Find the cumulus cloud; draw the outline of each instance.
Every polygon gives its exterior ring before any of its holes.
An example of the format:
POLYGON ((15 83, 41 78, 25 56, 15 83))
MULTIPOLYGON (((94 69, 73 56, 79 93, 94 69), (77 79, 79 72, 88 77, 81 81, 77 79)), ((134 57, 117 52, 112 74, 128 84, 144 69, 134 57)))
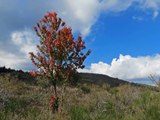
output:
POLYGON ((134 1, 135 0, 103 0, 101 3, 101 9, 108 12, 119 12, 123 11, 127 9, 131 6, 134 1))
POLYGON ((28 53, 31 52, 36 52, 36 42, 37 38, 36 36, 31 30, 27 29, 23 31, 16 31, 12 33, 11 34, 11 40, 15 46, 16 45, 19 49, 19 52, 23 53, 26 59, 27 57, 28 59, 28 53))
POLYGON ((1 62, 0 66, 4 66, 9 67, 16 69, 22 69, 26 70, 32 68, 31 65, 31 63, 29 59, 29 52, 35 52, 36 50, 36 39, 37 39, 36 37, 31 30, 27 29, 26 29, 22 31, 16 31, 12 32, 10 38, 11 36, 10 40, 11 38, 11 43, 9 44, 13 45, 16 49, 14 52, 8 51, 6 51, 2 49, 0 49, 0 64, 1 62))
POLYGON ((158 0, 142 0, 144 1, 140 3, 142 4, 140 4, 144 10, 146 10, 151 9, 153 12, 153 18, 155 18, 159 15, 160 5, 160 1, 158 0))
POLYGON ((60 1, 56 1, 54 7, 58 12, 73 29, 73 31, 77 32, 77 31, 81 32, 83 36, 87 36, 90 32, 92 27, 98 19, 101 13, 106 12, 106 13, 113 12, 115 13, 120 12, 125 10, 131 6, 133 2, 133 0, 96 0, 75 0, 77 1, 69 0, 58 0, 60 1))
MULTIPOLYGON (((55 10, 59 12, 60 14, 65 20, 71 26, 75 32, 79 31, 80 32, 85 36, 87 36, 90 32, 92 27, 96 22, 101 14, 102 13, 110 13, 110 12, 114 13, 118 13, 124 11, 125 11, 129 8, 134 6, 134 5, 141 10, 145 11, 152 10, 153 12, 153 18, 155 18, 159 15, 160 1, 158 0, 75 0, 77 1, 71 0, 60 0, 54 2, 55 4, 53 5, 55 10)), ((138 19, 142 19, 140 17, 136 17, 136 21, 138 19)))
POLYGON ((60 16, 62 16, 68 24, 72 27, 74 31, 78 31, 82 33, 85 36, 89 34, 90 32, 91 27, 96 21, 100 13, 100 2, 97 0, 65 0, 59 0, 54 3, 56 3, 54 7, 60 14, 60 16))
POLYGON ((148 78, 149 75, 152 74, 156 74, 160 75, 160 55, 158 54, 154 56, 149 56, 133 57, 129 55, 120 55, 119 58, 114 58, 110 64, 104 62, 92 63, 89 69, 79 70, 80 72, 84 72, 95 73, 108 75, 114 77, 116 77, 122 79, 129 80, 133 79, 148 78))
POLYGON ((0 56, 4 56, 2 57, 0 57, 0 67, 5 66, 9 68, 10 67, 16 69, 26 68, 25 67, 26 62, 27 64, 27 60, 22 57, 20 57, 13 53, 7 52, 0 50, 0 56))

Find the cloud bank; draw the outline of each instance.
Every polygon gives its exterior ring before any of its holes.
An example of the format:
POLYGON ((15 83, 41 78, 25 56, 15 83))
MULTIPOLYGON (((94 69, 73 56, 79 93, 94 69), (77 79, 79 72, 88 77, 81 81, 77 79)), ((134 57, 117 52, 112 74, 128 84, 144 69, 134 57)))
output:
POLYGON ((36 52, 36 41, 37 39, 35 34, 33 34, 33 32, 31 30, 27 29, 23 31, 16 31, 12 33, 11 34, 11 42, 20 49, 19 50, 18 52, 22 53, 23 55, 24 53, 24 58, 28 59, 26 58, 30 57, 28 55, 29 52, 36 52))
POLYGON ((25 68, 24 64, 27 63, 27 60, 23 58, 19 57, 17 57, 17 55, 13 53, 9 53, 4 51, 0 51, 0 56, 4 56, 2 57, 0 57, 0 61, 1 65, 0 67, 3 66, 5 66, 9 68, 10 67, 16 69, 18 69, 25 68))
POLYGON ((104 62, 92 63, 89 69, 78 70, 81 72, 95 73, 108 75, 114 77, 126 80, 138 79, 147 78, 152 74, 153 75, 158 74, 156 75, 160 75, 160 55, 158 54, 154 56, 147 56, 133 57, 129 55, 124 55, 120 54, 119 58, 114 58, 110 64, 104 62))
POLYGON ((31 63, 29 59, 29 55, 28 53, 32 51, 32 52, 36 52, 36 42, 35 42, 37 38, 36 37, 31 30, 27 29, 23 30, 25 31, 16 31, 12 32, 10 37, 11 41, 11 43, 9 44, 11 44, 15 47, 15 51, 11 52, 12 51, 6 51, 2 49, 0 51, 0 64, 1 62, 0 66, 5 66, 9 68, 10 67, 16 69, 21 69, 28 70, 32 68, 33 68, 31 63))

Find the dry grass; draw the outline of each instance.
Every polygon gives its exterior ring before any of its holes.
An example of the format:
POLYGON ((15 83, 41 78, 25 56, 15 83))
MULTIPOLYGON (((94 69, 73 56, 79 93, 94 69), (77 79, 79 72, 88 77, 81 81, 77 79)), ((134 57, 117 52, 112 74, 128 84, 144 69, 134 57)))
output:
MULTIPOLYGON (((52 119, 59 120, 140 120, 147 119, 149 120, 160 119, 160 93, 145 87, 135 86, 127 84, 116 87, 110 87, 110 85, 105 84, 101 85, 91 84, 89 83, 79 84, 76 86, 70 86, 66 87, 65 92, 63 95, 64 100, 62 105, 60 102, 60 109, 58 113, 54 114, 49 112, 48 107, 49 98, 52 93, 52 89, 49 85, 48 82, 41 77, 37 77, 37 79, 33 79, 33 85, 31 81, 27 82, 18 78, 20 77, 15 74, 11 74, 7 73, 0 76, 0 120, 54 120, 52 119)), ((58 89, 59 96, 62 97, 61 88, 59 84, 58 89)))

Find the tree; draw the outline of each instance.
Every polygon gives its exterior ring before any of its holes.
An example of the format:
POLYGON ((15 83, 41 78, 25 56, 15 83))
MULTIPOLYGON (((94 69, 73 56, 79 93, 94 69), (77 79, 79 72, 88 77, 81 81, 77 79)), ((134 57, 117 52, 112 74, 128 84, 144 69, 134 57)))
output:
POLYGON ((160 77, 159 76, 155 74, 156 75, 150 74, 150 76, 148 77, 155 86, 160 90, 160 77))
MULTIPOLYGON (((37 35, 40 39, 40 43, 41 44, 37 45, 38 51, 35 55, 33 52, 30 52, 30 56, 33 63, 38 69, 37 71, 33 71, 32 73, 33 75, 38 74, 40 74, 45 76, 49 78, 53 86, 54 90, 54 96, 50 97, 56 99, 56 104, 58 100, 57 87, 57 83, 58 81, 62 81, 66 82, 70 80, 74 73, 76 73, 78 68, 84 68, 83 64, 86 58, 91 52, 89 49, 86 53, 86 54, 83 53, 85 48, 85 43, 82 39, 82 35, 79 35, 77 40, 74 40, 74 39, 71 28, 66 26, 64 21, 62 21, 62 19, 57 16, 57 13, 53 12, 48 12, 37 24, 34 28, 35 31, 37 35)), ((57 106, 56 111, 58 108, 57 106)))

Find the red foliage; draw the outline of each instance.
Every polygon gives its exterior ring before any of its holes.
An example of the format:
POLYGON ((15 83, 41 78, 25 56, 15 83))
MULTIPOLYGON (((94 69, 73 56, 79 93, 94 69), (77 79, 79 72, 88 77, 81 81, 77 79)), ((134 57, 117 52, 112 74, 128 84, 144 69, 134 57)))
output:
POLYGON ((58 99, 56 87, 56 82, 59 80, 66 80, 64 81, 70 80, 70 79, 75 72, 80 68, 84 68, 83 62, 85 61, 86 57, 90 54, 90 50, 85 54, 84 55, 83 51, 86 47, 85 48, 85 43, 82 39, 82 35, 79 35, 77 40, 74 40, 74 39, 71 28, 66 26, 64 20, 63 22, 61 18, 57 17, 57 13, 53 12, 48 12, 37 24, 34 28, 35 31, 37 35, 40 39, 40 45, 37 45, 38 51, 35 55, 32 51, 30 54, 31 59, 33 64, 38 68, 38 72, 31 72, 32 75, 39 74, 43 75, 49 78, 54 86, 55 97, 51 95, 50 102, 50 109, 54 110, 52 109, 54 108, 56 112, 58 109, 58 99))
POLYGON ((36 71, 31 71, 28 73, 32 76, 36 76, 37 72, 36 74, 36 71))
MULTIPOLYGON (((39 51, 36 55, 32 52, 30 53, 31 59, 33 63, 38 69, 39 73, 46 76, 50 78, 54 78, 59 76, 59 74, 63 75, 64 80, 65 79, 69 79, 71 75, 69 74, 73 74, 78 68, 82 68, 84 67, 83 63, 86 58, 90 53, 90 51, 88 51, 85 55, 82 51, 87 47, 85 47, 85 43, 82 39, 81 35, 78 36, 78 40, 74 40, 74 38, 72 34, 72 30, 71 28, 66 26, 64 22, 59 18, 57 17, 57 13, 53 12, 48 12, 37 24, 34 28, 34 29, 36 33, 40 38, 40 45, 36 45, 39 51)), ((60 78, 55 78, 58 79, 60 78)))

